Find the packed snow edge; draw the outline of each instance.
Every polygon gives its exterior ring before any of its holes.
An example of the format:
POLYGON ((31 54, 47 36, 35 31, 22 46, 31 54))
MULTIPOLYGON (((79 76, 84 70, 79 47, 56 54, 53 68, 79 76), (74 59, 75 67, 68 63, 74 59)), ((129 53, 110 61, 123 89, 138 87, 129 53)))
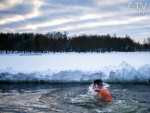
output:
POLYGON ((68 70, 52 71, 50 70, 38 72, 22 72, 14 71, 13 68, 1 69, 0 72, 0 82, 42 82, 60 83, 75 82, 91 82, 96 79, 100 78, 103 79, 104 82, 119 83, 149 83, 150 81, 150 64, 146 64, 142 66, 141 66, 137 69, 136 69, 124 61, 122 61, 122 62, 118 67, 114 67, 108 66, 102 69, 103 70, 93 71, 74 70, 68 70))

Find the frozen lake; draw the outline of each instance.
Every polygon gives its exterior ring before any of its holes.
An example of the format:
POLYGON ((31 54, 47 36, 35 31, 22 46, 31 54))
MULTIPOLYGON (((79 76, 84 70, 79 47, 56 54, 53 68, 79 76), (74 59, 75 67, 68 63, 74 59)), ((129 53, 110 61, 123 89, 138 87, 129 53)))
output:
POLYGON ((107 82, 116 83, 146 83, 150 81, 150 53, 143 53, 145 52, 137 53, 139 52, 132 53, 134 52, 127 53, 123 52, 117 53, 111 53, 79 53, 58 53, 54 54, 50 53, 51 54, 33 55, 27 55, 21 56, 18 54, 1 54, 0 57, 0 82, 6 81, 9 82, 38 82, 42 81, 47 82, 55 82, 59 83, 70 82, 91 82, 96 79, 100 78, 104 80, 103 81, 107 82))
POLYGON ((150 112, 150 85, 148 84, 110 84, 110 85, 109 89, 114 99, 113 103, 109 103, 103 102, 99 100, 91 98, 90 97, 87 92, 88 92, 88 88, 90 84, 78 84, 80 83, 72 84, 41 84, 35 83, 37 84, 30 83, 26 84, 20 83, 22 84, 15 83, 17 84, 0 84, 0 111, 3 112, 26 112, 35 113, 39 112, 64 113, 68 112, 71 113, 77 112, 78 113, 84 113, 82 112, 91 113, 110 113, 108 112, 115 113, 142 113, 140 112, 146 113, 150 112))

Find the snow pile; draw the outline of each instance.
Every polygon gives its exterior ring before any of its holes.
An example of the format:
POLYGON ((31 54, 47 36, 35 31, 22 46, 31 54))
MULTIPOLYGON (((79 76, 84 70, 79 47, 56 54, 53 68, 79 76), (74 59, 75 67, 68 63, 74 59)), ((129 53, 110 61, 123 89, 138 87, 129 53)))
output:
POLYGON ((40 81, 47 82, 63 83, 68 82, 91 82, 95 80, 96 79, 100 78, 104 80, 104 82, 119 83, 148 83, 150 80, 150 65, 147 64, 147 65, 140 66, 137 70, 135 68, 128 64, 124 61, 122 61, 122 63, 118 66, 112 68, 112 66, 108 66, 105 68, 101 70, 95 71, 76 70, 51 71, 51 70, 36 72, 38 71, 30 72, 21 72, 15 71, 11 68, 3 69, 0 70, 0 81, 3 82, 42 82, 40 81))
MULTIPOLYGON (((110 82, 114 82, 129 83, 141 83, 146 82, 146 81, 145 77, 140 74, 139 73, 139 72, 134 69, 136 68, 134 68, 125 62, 123 61, 117 69, 116 71, 110 71, 109 75, 106 79, 106 81, 110 82)), ((147 79, 150 78, 149 76, 147 79)))
MULTIPOLYGON (((143 76, 145 79, 150 80, 150 64, 146 64, 142 66, 137 70, 141 76, 143 76)), ((149 80, 149 82, 150 82, 150 81, 149 80)))

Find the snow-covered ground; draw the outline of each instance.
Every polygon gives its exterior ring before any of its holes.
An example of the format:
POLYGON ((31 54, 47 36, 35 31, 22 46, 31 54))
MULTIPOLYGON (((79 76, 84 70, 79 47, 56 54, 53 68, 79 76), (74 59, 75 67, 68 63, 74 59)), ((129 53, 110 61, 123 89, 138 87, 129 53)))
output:
POLYGON ((38 81, 61 82, 91 82, 95 79, 98 78, 102 78, 104 81, 109 82, 133 83, 146 82, 150 81, 150 53, 146 53, 144 52, 140 53, 136 52, 137 53, 130 52, 132 53, 122 53, 79 53, 59 53, 53 54, 53 53, 38 55, 23 55, 15 54, 11 55, 1 54, 0 57, 0 81, 38 81))

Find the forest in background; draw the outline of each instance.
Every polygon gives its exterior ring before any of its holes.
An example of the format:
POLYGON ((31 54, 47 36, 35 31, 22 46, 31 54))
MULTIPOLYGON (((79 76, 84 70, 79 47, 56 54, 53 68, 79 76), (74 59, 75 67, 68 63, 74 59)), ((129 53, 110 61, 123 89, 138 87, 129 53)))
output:
POLYGON ((67 36, 67 32, 49 32, 45 34, 23 33, 2 33, 1 31, 0 36, 0 54, 4 53, 5 52, 6 54, 21 53, 45 53, 54 52, 52 53, 59 52, 79 52, 77 53, 84 52, 98 52, 96 53, 102 52, 100 53, 109 52, 133 52, 137 51, 141 52, 145 51, 150 51, 150 38, 144 39, 144 41, 142 43, 136 42, 127 35, 124 37, 117 37, 116 35, 112 36, 108 35, 110 34, 104 35, 88 35, 84 34, 77 36, 75 36, 75 35, 71 37, 67 36))

